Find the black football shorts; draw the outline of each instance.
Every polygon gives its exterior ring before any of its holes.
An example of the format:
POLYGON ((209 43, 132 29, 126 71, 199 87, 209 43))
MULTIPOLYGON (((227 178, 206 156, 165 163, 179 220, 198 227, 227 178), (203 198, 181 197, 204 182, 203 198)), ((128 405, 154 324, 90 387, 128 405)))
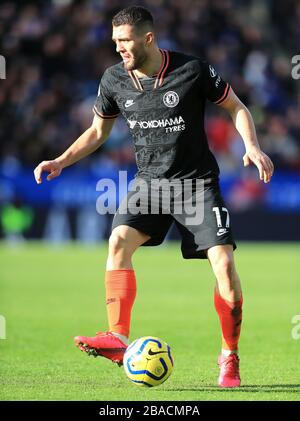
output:
POLYGON ((137 178, 132 189, 121 204, 114 217, 112 224, 112 229, 122 225, 130 226, 152 237, 142 245, 145 246, 156 246, 163 242, 173 222, 176 224, 181 237, 181 249, 183 258, 188 259, 201 258, 207 258, 206 251, 213 246, 231 244, 235 250, 236 246, 232 236, 230 216, 220 192, 218 179, 173 181, 171 184, 166 180, 164 185, 154 185, 137 178), (138 183, 142 183, 142 188, 137 188, 138 183))

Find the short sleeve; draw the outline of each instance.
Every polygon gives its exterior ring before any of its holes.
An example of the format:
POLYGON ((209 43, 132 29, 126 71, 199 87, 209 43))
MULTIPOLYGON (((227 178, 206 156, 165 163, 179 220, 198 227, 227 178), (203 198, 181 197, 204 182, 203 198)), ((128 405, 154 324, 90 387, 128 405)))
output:
POLYGON ((105 119, 116 118, 120 113, 119 107, 114 99, 113 90, 109 87, 113 84, 110 80, 109 76, 106 71, 102 77, 99 85, 98 94, 94 105, 93 110, 96 115, 105 119))
POLYGON ((206 62, 202 62, 201 66, 202 68, 202 84, 203 84, 202 88, 204 91, 206 98, 212 102, 218 105, 222 104, 228 96, 230 91, 230 84, 223 80, 217 72, 213 66, 206 62))

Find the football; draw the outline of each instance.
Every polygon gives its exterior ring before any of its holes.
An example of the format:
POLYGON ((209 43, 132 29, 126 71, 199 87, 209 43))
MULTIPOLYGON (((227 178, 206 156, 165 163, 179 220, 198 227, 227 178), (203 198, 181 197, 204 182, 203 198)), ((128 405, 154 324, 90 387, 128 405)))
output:
POLYGON ((156 337, 146 336, 138 339, 131 343, 125 352, 123 362, 126 375, 133 383, 139 386, 150 387, 158 386, 168 379, 172 372, 173 368, 173 359, 171 355, 171 350, 167 343, 156 337))

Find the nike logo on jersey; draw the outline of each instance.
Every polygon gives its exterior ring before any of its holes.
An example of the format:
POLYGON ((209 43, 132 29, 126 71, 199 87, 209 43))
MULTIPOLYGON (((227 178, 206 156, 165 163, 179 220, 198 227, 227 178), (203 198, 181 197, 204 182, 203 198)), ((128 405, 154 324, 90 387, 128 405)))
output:
POLYGON ((227 229, 223 228, 222 228, 218 230, 217 235, 218 236, 220 236, 225 234, 229 231, 227 229))
POLYGON ((132 100, 127 100, 124 105, 125 105, 125 108, 127 108, 133 105, 134 103, 134 101, 132 100))
POLYGON ((150 349, 148 352, 149 355, 155 355, 165 353, 167 353, 167 351, 159 351, 155 352, 151 350, 153 349, 150 349))

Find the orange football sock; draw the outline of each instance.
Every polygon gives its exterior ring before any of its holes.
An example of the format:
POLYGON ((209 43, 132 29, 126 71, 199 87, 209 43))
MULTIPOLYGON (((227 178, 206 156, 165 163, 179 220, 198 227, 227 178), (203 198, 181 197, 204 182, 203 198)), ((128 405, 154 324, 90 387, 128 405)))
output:
POLYGON ((215 307, 219 317, 222 334, 222 349, 227 350, 238 350, 238 343, 240 335, 241 326, 242 320, 242 309, 243 297, 238 301, 230 302, 222 298, 215 288, 214 295, 214 301, 215 307))
POLYGON ((121 269, 117 270, 106 271, 105 281, 106 293, 106 300, 109 329, 112 332, 120 334, 128 337, 130 328, 130 319, 132 307, 136 296, 136 282, 134 270, 130 269, 121 269))

